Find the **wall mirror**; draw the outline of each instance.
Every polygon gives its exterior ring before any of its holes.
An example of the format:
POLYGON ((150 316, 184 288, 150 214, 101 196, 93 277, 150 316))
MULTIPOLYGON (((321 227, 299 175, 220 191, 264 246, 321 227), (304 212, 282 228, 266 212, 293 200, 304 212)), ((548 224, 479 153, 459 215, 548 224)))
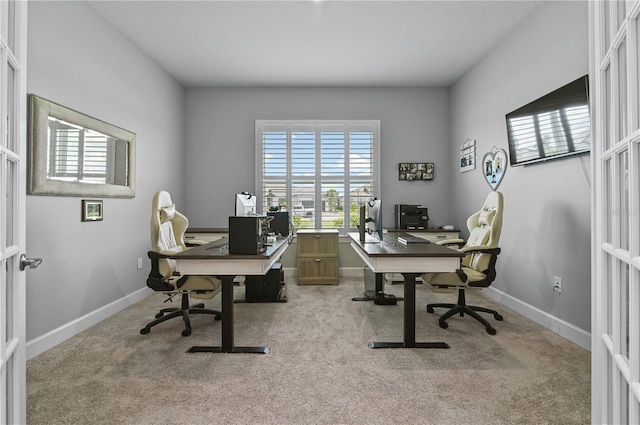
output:
POLYGON ((136 137, 134 133, 31 94, 29 98, 29 151, 29 163, 28 194, 35 195, 112 197, 131 198, 135 197, 135 147, 136 137))

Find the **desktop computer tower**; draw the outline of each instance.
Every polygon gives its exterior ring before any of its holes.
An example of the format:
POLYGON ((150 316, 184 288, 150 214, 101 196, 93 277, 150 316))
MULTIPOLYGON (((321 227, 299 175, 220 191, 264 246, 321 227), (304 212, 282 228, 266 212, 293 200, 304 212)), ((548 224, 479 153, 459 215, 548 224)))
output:
POLYGON ((245 279, 245 296, 246 302, 281 302, 285 301, 285 290, 284 273, 282 263, 276 262, 265 276, 255 275, 247 275, 245 279))
POLYGON ((229 216, 229 254, 241 254, 254 255, 264 253, 267 247, 268 220, 267 216, 229 216))
POLYGON ((286 211, 268 211, 267 216, 272 218, 269 224, 270 231, 285 237, 289 235, 289 213, 286 211))
POLYGON ((395 204, 394 208, 395 228, 399 229, 414 230, 423 230, 428 228, 428 209, 421 207, 418 205, 395 204))

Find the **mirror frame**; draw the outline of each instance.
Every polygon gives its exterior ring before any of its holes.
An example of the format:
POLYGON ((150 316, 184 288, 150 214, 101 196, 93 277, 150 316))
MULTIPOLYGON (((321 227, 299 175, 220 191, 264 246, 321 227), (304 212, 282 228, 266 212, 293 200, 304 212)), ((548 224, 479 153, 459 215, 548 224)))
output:
POLYGON ((29 195, 74 196, 129 198, 135 197, 135 169, 136 159, 135 154, 136 134, 116 126, 97 119, 32 94, 29 94, 29 168, 27 189, 29 195), (50 116, 127 142, 127 185, 101 184, 82 182, 71 182, 55 180, 47 178, 48 138, 48 120, 50 116))

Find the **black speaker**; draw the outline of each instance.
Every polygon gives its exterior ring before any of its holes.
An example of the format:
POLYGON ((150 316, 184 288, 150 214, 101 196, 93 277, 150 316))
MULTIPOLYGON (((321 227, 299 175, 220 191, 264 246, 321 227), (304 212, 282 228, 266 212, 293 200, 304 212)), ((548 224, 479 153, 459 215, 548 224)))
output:
POLYGON ((271 231, 284 237, 289 236, 289 213, 286 211, 268 211, 266 216, 273 217, 269 223, 269 227, 271 231))
POLYGON ((247 275, 245 282, 245 297, 247 302, 278 301, 283 297, 282 291, 284 287, 284 273, 281 262, 275 262, 265 276, 255 275, 247 275))
POLYGON ((229 254, 246 254, 253 255, 260 254, 266 250, 267 246, 267 216, 229 216, 229 254))

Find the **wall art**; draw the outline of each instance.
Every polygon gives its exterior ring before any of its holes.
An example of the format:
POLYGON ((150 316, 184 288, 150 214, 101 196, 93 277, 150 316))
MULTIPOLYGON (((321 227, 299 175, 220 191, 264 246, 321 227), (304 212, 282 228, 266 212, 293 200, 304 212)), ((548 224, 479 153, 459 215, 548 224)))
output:
POLYGON ((460 147, 460 172, 470 171, 476 168, 476 140, 467 139, 460 147))
POLYGON ((485 154, 482 161, 483 167, 483 172, 485 179, 494 192, 502 181, 506 172, 508 161, 506 151, 503 149, 499 149, 494 146, 491 151, 485 154))
POLYGON ((408 181, 426 181, 433 180, 434 176, 434 163, 399 163, 399 180, 408 181))

